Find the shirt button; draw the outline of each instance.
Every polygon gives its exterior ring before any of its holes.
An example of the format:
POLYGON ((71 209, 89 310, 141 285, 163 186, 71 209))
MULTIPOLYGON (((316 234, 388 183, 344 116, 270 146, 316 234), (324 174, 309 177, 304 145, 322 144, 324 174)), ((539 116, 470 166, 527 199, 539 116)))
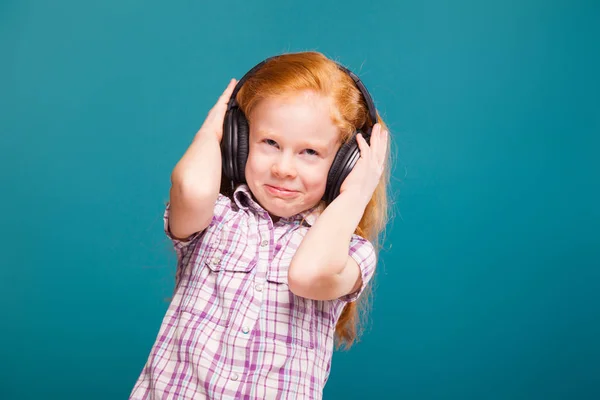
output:
POLYGON ((242 332, 245 334, 249 333, 250 330, 249 327, 245 326, 242 328, 242 332))
POLYGON ((212 265, 217 265, 220 263, 221 259, 218 257, 214 257, 212 260, 212 265))
POLYGON ((259 284, 258 283, 255 287, 255 289, 257 292, 261 292, 263 289, 263 285, 259 284))
POLYGON ((261 243, 262 248, 263 247, 267 246, 269 242, 267 240, 263 240, 261 243))
POLYGON ((237 381, 239 377, 238 374, 234 373, 231 376, 231 380, 236 381, 237 381))

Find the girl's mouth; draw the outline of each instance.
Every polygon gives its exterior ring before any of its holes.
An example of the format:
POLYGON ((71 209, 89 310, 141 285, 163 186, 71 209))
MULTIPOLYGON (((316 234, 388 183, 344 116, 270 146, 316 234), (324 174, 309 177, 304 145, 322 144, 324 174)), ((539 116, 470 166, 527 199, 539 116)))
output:
POLYGON ((274 196, 283 197, 287 198, 295 196, 297 193, 296 191, 289 190, 282 188, 274 186, 269 185, 265 185, 268 192, 274 196))

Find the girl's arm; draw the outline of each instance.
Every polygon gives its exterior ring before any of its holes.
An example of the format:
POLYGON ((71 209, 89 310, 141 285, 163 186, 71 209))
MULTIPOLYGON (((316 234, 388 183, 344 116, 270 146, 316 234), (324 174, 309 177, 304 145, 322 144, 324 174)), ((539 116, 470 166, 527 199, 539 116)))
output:
POLYGON ((288 273, 288 283, 291 291, 296 295, 317 300, 328 300, 335 299, 352 292, 360 287, 361 281, 360 269, 357 263, 348 255, 350 242, 353 234, 361 219, 369 199, 349 191, 345 191, 338 196, 321 214, 304 238, 292 260, 288 273))
POLYGON ((290 290, 296 295, 317 300, 332 300, 353 292, 361 286, 362 280, 359 266, 349 255, 350 241, 377 186, 383 173, 387 150, 388 136, 386 131, 382 131, 381 124, 374 124, 370 146, 361 135, 356 136, 361 155, 357 163, 340 188, 340 195, 330 203, 308 231, 291 262, 288 272, 288 282, 290 290))
POLYGON ((211 222, 220 187, 222 162, 221 157, 220 143, 223 133, 223 123, 228 101, 237 81, 231 80, 228 86, 210 112, 188 149, 173 169, 171 176, 169 229, 173 237, 184 239, 197 232, 204 230, 211 222))

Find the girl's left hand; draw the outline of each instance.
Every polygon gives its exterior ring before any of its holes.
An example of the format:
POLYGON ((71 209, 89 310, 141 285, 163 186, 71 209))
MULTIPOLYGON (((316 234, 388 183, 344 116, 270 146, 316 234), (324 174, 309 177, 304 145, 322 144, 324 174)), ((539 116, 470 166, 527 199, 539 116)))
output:
POLYGON ((360 152, 360 157, 353 169, 343 182, 340 189, 340 194, 346 192, 351 192, 356 196, 361 197, 366 201, 365 204, 370 200, 378 184, 384 169, 387 154, 388 132, 382 130, 381 126, 378 122, 372 129, 370 141, 370 146, 359 133, 356 138, 360 152))

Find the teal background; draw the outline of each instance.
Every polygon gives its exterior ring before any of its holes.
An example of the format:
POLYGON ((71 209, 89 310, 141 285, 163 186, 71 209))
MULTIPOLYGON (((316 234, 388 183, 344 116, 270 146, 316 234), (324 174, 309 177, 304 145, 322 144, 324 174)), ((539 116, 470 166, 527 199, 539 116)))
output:
POLYGON ((361 341, 351 351, 335 353, 325 399, 600 399, 600 210, 600 137, 600 3, 593 1, 302 1, 165 2, 130 0, 96 2, 3 0, 0 4, 0 171, 1 183, 0 298, 3 305, 0 335, 0 399, 126 399, 154 342, 173 287, 175 257, 162 230, 162 213, 168 197, 170 172, 231 77, 239 78, 261 59, 286 51, 319 50, 361 75, 390 127, 396 159, 393 180, 395 218, 389 224, 386 249, 382 254, 369 325, 361 341))

